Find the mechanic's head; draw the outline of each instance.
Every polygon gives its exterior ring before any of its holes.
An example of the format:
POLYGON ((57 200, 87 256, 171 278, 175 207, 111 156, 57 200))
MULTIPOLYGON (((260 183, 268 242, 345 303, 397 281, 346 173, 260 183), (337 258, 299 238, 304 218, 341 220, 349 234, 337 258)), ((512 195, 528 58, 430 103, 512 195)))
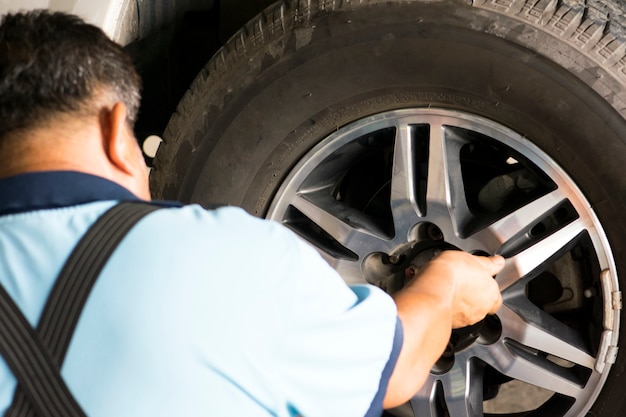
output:
POLYGON ((97 27, 87 24, 75 16, 38 10, 30 12, 5 15, 0 24, 0 121, 0 137, 41 124, 61 113, 91 114, 98 111, 98 103, 101 99, 125 103, 127 110, 127 121, 132 127, 138 112, 140 80, 129 57, 121 47, 112 41, 97 27))
POLYGON ((0 160, 0 177, 45 171, 75 171, 101 176, 122 185, 141 198, 150 199, 147 170, 144 158, 133 132, 133 128, 139 105, 140 79, 129 56, 122 48, 111 40, 98 28, 70 15, 40 10, 6 15, 0 23, 0 160))

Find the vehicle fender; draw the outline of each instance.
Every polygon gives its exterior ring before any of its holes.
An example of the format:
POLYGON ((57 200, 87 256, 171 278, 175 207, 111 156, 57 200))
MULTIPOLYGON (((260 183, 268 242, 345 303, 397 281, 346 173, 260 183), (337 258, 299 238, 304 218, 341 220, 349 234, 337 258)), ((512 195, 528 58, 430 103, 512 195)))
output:
POLYGON ((154 0, 150 1, 126 0, 13 0, 0 3, 0 16, 7 13, 41 8, 72 13, 101 28, 114 40, 124 46, 136 40, 144 38, 182 16, 187 11, 197 9, 211 9, 214 0, 154 0))

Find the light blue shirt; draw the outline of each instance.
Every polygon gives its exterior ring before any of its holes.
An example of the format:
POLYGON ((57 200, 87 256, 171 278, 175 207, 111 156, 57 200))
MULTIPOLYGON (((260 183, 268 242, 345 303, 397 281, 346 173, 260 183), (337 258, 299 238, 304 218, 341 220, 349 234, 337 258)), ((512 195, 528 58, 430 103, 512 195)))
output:
MULTIPOLYGON (((348 417, 379 414, 386 386, 401 346, 402 334, 393 300, 373 285, 348 287, 313 248, 278 223, 257 219, 234 207, 208 211, 198 206, 164 208, 147 216, 128 234, 107 263, 84 308, 62 368, 62 375, 74 395, 89 417, 160 416, 292 416, 348 417)), ((74 245, 96 218, 117 201, 135 198, 126 190, 101 178, 67 172, 24 175, 0 181, 0 281, 35 327, 54 281, 74 245)), ((11 405, 16 383, 6 364, 0 358, 0 415, 11 405)))

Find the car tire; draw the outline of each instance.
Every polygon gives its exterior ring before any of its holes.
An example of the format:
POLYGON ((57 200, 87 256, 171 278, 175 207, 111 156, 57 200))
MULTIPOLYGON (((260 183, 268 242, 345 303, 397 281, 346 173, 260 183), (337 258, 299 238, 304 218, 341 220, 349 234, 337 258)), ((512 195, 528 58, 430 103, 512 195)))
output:
MULTIPOLYGON (((318 247, 330 261, 361 256, 348 249, 324 245, 326 230, 300 226, 309 220, 302 210, 293 211, 285 195, 296 198, 316 176, 315 187, 340 187, 350 175, 318 156, 356 159, 357 151, 326 150, 341 134, 362 145, 370 139, 359 132, 371 125, 384 126, 387 120, 404 121, 398 127, 429 125, 452 126, 461 134, 468 149, 459 176, 477 178, 481 164, 469 162, 472 149, 481 149, 497 159, 509 152, 497 169, 504 174, 472 182, 481 184, 466 211, 487 210, 484 205, 497 204, 498 216, 481 216, 481 221, 452 224, 456 248, 470 250, 464 244, 475 232, 564 183, 569 189, 558 197, 568 200, 574 216, 590 218, 584 249, 594 248, 587 277, 581 278, 587 298, 593 298, 595 288, 599 305, 584 307, 600 315, 592 320, 595 362, 588 373, 599 375, 597 388, 586 392, 580 401, 550 401, 522 414, 529 416, 622 416, 626 411, 620 387, 626 384, 626 355, 617 344, 621 314, 620 281, 626 272, 626 45, 626 7, 618 1, 548 0, 413 0, 351 2, 314 0, 279 2, 248 23, 213 57, 189 89, 169 123, 154 162, 150 181, 154 197, 206 205, 225 204, 240 206, 255 215, 283 221, 318 247), (479 207, 480 195, 519 181, 503 166, 511 159, 533 173, 536 195, 509 205, 496 197, 479 207), (303 174, 311 160, 318 163, 303 174)), ((550 234, 528 239, 539 223, 524 228, 507 245, 486 245, 479 251, 504 253, 510 259, 550 234)), ((431 415, 483 416, 483 409, 473 410, 467 397, 465 411, 451 411, 451 399, 442 394, 443 401, 428 400, 431 415)), ((392 240, 398 226, 378 219, 390 213, 388 208, 367 217, 365 226, 392 240)), ((375 176, 395 175, 373 167, 368 178, 363 167, 358 172, 362 182, 376 183, 375 176)), ((403 256, 412 251, 410 241, 426 231, 406 230, 403 256)), ((411 415, 422 406, 413 403, 412 411, 394 411, 395 415, 411 415)), ((337 217, 347 222, 357 203, 337 217)), ((381 266, 396 255, 381 250, 381 266)), ((371 159, 389 150, 383 146, 370 154, 371 159)), ((521 289, 527 294, 537 290, 528 284, 521 289)), ((533 353, 540 353, 522 348, 516 354, 533 353)), ((432 393, 442 393, 434 384, 432 393)))

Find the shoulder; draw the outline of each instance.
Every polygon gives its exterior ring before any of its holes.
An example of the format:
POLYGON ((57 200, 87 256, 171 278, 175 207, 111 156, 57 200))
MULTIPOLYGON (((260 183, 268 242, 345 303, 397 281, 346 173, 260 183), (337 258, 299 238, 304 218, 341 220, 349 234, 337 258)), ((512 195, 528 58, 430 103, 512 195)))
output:
POLYGON ((268 244, 277 245, 283 242, 288 245, 300 240, 295 234, 281 224, 276 222, 255 217, 240 208, 228 206, 214 209, 207 209, 195 204, 158 210, 143 221, 138 227, 139 231, 155 234, 163 238, 173 238, 204 241, 221 239, 226 242, 246 245, 257 245, 268 244))
POLYGON ((274 222, 252 216, 244 210, 238 207, 230 206, 208 209, 196 204, 191 204, 182 206, 168 207, 167 206, 150 216, 151 220, 160 222, 164 226, 201 227, 224 228, 240 227, 273 228, 267 225, 274 222))
POLYGON ((297 235, 280 223, 255 217, 236 207, 225 207, 208 210, 198 205, 189 205, 180 207, 167 207, 152 213, 140 221, 127 237, 123 243, 126 248, 125 252, 141 257, 151 257, 150 262, 164 262, 159 257, 167 257, 179 264, 183 262, 200 268, 204 266, 214 272, 216 268, 225 267, 247 269, 258 271, 273 271, 276 277, 285 274, 293 274, 302 268, 303 263, 315 265, 319 268, 328 268, 327 264, 320 256, 318 252, 297 235))

